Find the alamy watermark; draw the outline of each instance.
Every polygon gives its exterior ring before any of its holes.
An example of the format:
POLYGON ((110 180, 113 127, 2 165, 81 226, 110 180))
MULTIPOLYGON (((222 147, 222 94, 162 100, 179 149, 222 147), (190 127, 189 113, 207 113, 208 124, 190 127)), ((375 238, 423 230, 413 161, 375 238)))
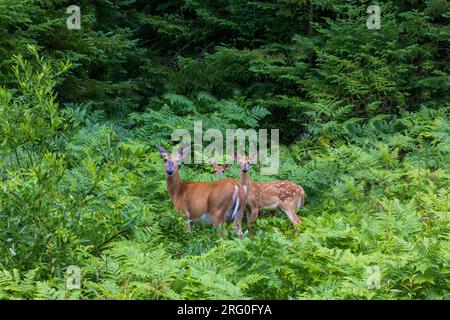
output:
MULTIPOLYGON (((371 5, 367 8, 366 13, 370 14, 367 19, 366 23, 368 30, 376 30, 381 29, 381 11, 379 5, 371 5)), ((77 5, 71 5, 66 9, 66 13, 71 15, 67 19, 67 29, 72 30, 77 30, 81 29, 81 8, 77 5)), ((313 5, 311 1, 310 8, 310 24, 312 21, 313 5)))
POLYGON ((376 265, 372 265, 366 268, 366 274, 367 276, 366 281, 366 285, 369 290, 380 289, 381 285, 380 286, 381 280, 381 269, 376 265))
POLYGON ((366 25, 369 30, 378 29, 376 30, 381 29, 381 11, 379 6, 377 5, 372 5, 367 8, 367 13, 371 14, 370 15, 367 20, 366 25))
POLYGON ((66 283, 66 289, 69 290, 73 290, 80 289, 81 287, 81 271, 80 267, 73 265, 71 265, 67 267, 66 276, 67 274, 66 283))

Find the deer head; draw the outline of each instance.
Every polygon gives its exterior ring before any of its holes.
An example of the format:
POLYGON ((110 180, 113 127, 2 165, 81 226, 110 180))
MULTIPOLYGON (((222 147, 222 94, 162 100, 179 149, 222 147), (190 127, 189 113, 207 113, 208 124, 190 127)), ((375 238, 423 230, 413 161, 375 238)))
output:
POLYGON ((188 231, 190 228, 190 221, 206 221, 217 227, 224 222, 234 221, 236 225, 236 231, 239 236, 243 235, 241 227, 242 215, 245 208, 246 198, 244 190, 239 182, 233 179, 221 179, 211 182, 189 182, 183 181, 179 175, 178 168, 181 162, 182 158, 188 154, 189 147, 182 147, 171 154, 165 149, 157 144, 157 148, 164 160, 164 168, 166 176, 168 194, 174 205, 175 209, 179 212, 183 213, 188 220, 186 224, 188 231))
POLYGON ((246 173, 249 171, 249 168, 251 164, 255 163, 255 162, 257 158, 257 152, 254 152, 248 156, 242 156, 236 153, 234 153, 234 159, 239 163, 241 172, 245 174, 246 173))

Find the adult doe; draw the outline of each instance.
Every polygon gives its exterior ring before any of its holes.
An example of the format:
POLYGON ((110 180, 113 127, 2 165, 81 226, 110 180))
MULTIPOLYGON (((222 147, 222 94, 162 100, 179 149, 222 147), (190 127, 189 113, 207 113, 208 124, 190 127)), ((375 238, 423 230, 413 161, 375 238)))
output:
MULTIPOLYGON (((305 193, 302 187, 287 180, 281 180, 266 182, 258 182, 250 180, 249 173, 250 163, 254 161, 255 153, 248 157, 235 154, 234 157, 238 162, 240 166, 240 181, 247 194, 247 200, 246 205, 251 214, 247 218, 247 223, 249 228, 257 218, 261 209, 273 209, 280 208, 288 217, 293 225, 298 228, 301 223, 300 217, 296 214, 296 210, 304 206, 305 198, 305 193)), ((220 170, 223 174, 224 167, 216 164, 213 169, 216 173, 220 170)))

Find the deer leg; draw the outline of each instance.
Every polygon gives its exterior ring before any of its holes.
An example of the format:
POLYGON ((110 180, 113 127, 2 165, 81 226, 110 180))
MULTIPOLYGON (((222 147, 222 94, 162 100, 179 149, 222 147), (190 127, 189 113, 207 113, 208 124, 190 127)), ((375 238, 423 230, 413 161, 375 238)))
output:
POLYGON ((296 209, 302 208, 304 207, 305 199, 305 193, 303 189, 301 189, 301 193, 300 196, 297 201, 296 209))
POLYGON ((250 228, 250 215, 251 213, 249 209, 247 208, 245 209, 247 224, 248 228, 250 228))
MULTIPOLYGON (((242 227, 242 223, 243 211, 241 214, 240 212, 238 217, 234 219, 234 221, 236 228, 236 232, 238 236, 242 238, 243 236, 242 227)), ((240 210, 241 210, 241 208, 237 209, 240 210)))
POLYGON ((251 225, 257 218, 259 214, 259 209, 255 207, 251 208, 251 214, 250 218, 247 222, 248 227, 250 230, 251 225))
POLYGON ((299 227, 301 224, 302 223, 300 218, 295 212, 296 203, 289 201, 287 201, 283 203, 280 206, 284 213, 287 215, 291 222, 297 230, 296 234, 297 233, 300 231, 299 227))
POLYGON ((222 225, 221 223, 217 229, 218 231, 218 235, 221 237, 227 237, 229 233, 227 227, 226 229, 226 225, 222 223, 222 225))
POLYGON ((187 220, 186 221, 184 225, 184 228, 186 232, 191 232, 191 223, 190 214, 189 212, 185 212, 184 214, 187 220))
POLYGON ((219 218, 220 216, 220 214, 212 212, 211 212, 210 216, 212 224, 214 228, 218 228, 222 223, 221 219, 219 218))
POLYGON ((240 215, 236 218, 235 218, 236 232, 239 237, 243 238, 242 225, 243 212, 245 209, 245 207, 241 206, 238 209, 239 213, 238 214, 240 215))
POLYGON ((236 232, 239 237, 243 238, 242 226, 241 225, 241 220, 237 220, 236 223, 236 232))

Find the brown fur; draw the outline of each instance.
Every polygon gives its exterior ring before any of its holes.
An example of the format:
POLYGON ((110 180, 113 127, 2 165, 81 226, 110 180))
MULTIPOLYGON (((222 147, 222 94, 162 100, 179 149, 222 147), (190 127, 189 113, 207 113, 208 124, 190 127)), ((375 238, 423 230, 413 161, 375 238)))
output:
MULTIPOLYGON (((283 210, 295 227, 298 227, 301 223, 301 219, 296 213, 297 209, 304 206, 305 197, 305 193, 302 187, 287 180, 282 180, 267 182, 258 182, 250 180, 249 173, 250 157, 243 157, 235 156, 239 163, 241 168, 241 174, 240 179, 241 185, 247 187, 247 208, 251 213, 247 220, 248 227, 250 228, 252 223, 257 219, 260 209, 267 208, 269 207, 274 209, 279 208, 283 210), (245 166, 246 172, 243 171, 245 166)), ((213 168, 217 172, 216 167, 213 168)))
MULTIPOLYGON (((173 203, 176 210, 182 213, 190 220, 200 219, 205 213, 208 214, 214 227, 220 226, 223 222, 233 220, 236 224, 236 231, 239 236, 242 236, 241 221, 242 223, 242 215, 245 208, 245 203, 246 197, 243 188, 239 182, 231 178, 222 179, 212 182, 189 182, 183 181, 179 175, 178 166, 185 152, 181 150, 177 153, 173 155, 169 154, 164 148, 158 147, 161 154, 165 160, 165 168, 168 194, 173 203), (235 214, 233 219, 232 213, 236 210, 235 214), (169 170, 173 175, 167 174, 169 170), (240 204, 236 207, 238 199, 240 204)), ((187 229, 191 228, 188 222, 187 229)))

